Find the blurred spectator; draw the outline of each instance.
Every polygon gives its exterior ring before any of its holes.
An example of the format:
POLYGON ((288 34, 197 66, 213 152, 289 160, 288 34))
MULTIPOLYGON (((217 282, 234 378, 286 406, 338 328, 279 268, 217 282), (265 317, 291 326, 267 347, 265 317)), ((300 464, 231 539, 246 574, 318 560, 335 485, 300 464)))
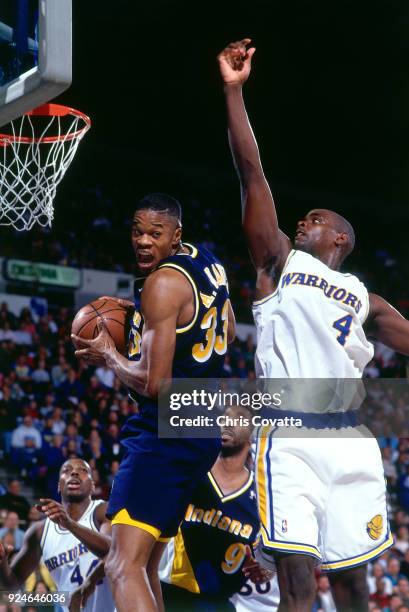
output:
POLYGON ((113 388, 115 379, 115 375, 114 375, 113 371, 105 366, 101 366, 103 367, 98 367, 95 372, 96 376, 103 386, 109 388, 113 388))
POLYGON ((25 497, 21 496, 21 485, 19 479, 11 479, 8 485, 7 493, 1 496, 0 497, 0 508, 16 512, 21 520, 27 521, 30 506, 25 497))
POLYGON ((38 449, 40 449, 42 445, 41 435, 39 431, 34 427, 32 417, 28 415, 26 415, 23 420, 23 423, 14 430, 12 435, 11 444, 14 449, 22 449, 26 448, 28 442, 30 447, 33 446, 38 449))
POLYGON ((322 610, 322 612, 336 612, 336 608, 334 602, 331 591, 328 577, 325 575, 320 575, 317 581, 317 593, 316 604, 319 610, 322 610))
POLYGON ((6 534, 9 533, 13 536, 14 540, 14 547, 17 552, 20 549, 23 543, 24 535, 24 531, 19 528, 19 518, 17 513, 13 511, 9 511, 7 515, 4 523, 4 527, 0 529, 0 539, 4 540, 3 539, 6 534))

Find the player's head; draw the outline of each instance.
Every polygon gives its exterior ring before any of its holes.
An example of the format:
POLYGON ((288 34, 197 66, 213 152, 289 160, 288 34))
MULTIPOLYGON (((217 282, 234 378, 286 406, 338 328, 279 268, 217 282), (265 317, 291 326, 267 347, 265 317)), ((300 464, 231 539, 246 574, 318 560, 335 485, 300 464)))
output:
POLYGON ((350 223, 343 217, 336 212, 324 209, 313 209, 303 219, 298 222, 294 241, 295 247, 319 258, 334 254, 338 265, 352 252, 355 242, 355 236, 354 231, 350 223))
POLYGON ((143 275, 147 275, 156 268, 161 260, 175 253, 181 245, 182 223, 181 206, 177 200, 168 195, 160 193, 153 193, 144 197, 137 203, 134 214, 132 226, 132 242, 138 266, 143 275))
POLYGON ((94 490, 94 483, 92 477, 92 471, 90 465, 82 459, 77 458, 73 458, 64 462, 60 470, 59 476, 58 489, 63 502, 77 503, 81 502, 90 497, 94 490))
POLYGON ((253 429, 252 420, 252 413, 249 408, 242 406, 230 406, 224 411, 224 416, 229 417, 224 420, 225 424, 221 426, 222 456, 227 456, 237 454, 246 448, 247 452, 250 448, 253 429))

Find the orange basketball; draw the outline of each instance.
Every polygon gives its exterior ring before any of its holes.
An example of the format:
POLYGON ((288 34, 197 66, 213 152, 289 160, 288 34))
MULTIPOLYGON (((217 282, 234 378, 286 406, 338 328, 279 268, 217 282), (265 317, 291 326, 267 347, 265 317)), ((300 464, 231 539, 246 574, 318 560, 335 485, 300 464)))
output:
POLYGON ((97 320, 100 316, 105 323, 106 328, 113 339, 117 350, 122 354, 126 353, 130 323, 127 309, 118 304, 116 300, 103 298, 94 301, 81 308, 77 313, 72 323, 72 333, 84 339, 94 339, 98 334, 97 320))

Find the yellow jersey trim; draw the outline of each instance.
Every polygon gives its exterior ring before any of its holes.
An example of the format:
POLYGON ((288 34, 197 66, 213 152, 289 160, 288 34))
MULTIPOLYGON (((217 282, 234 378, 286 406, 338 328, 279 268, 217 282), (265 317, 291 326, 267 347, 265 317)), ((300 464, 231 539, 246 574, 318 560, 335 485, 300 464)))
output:
POLYGON ((168 267, 176 269, 180 272, 187 278, 191 285, 193 290, 195 303, 195 313, 192 320, 189 324, 185 326, 180 328, 176 327, 176 333, 183 333, 191 329, 195 323, 197 319, 199 311, 199 298, 196 286, 194 281, 187 271, 184 268, 173 263, 166 263, 159 266, 158 269, 168 267))
POLYGON ((252 484, 254 480, 254 476, 252 472, 250 472, 247 480, 242 487, 235 491, 227 495, 224 495, 212 473, 209 470, 208 475, 209 479, 214 488, 222 503, 226 502, 238 497, 246 491, 252 484))
POLYGON ((146 523, 132 519, 129 514, 127 510, 123 508, 115 514, 111 522, 111 525, 118 524, 133 526, 143 530, 149 533, 157 540, 159 539, 161 531, 157 528, 146 523))
POLYGON ((186 246, 190 248, 191 249, 191 253, 189 254, 182 253, 178 253, 178 255, 187 255, 193 257, 191 258, 196 258, 196 257, 198 254, 198 249, 193 245, 189 243, 182 243, 183 246, 186 246))
POLYGON ((389 533, 386 538, 384 542, 374 549, 365 554, 356 556, 346 560, 337 562, 322 563, 321 569, 326 570, 331 570, 346 569, 350 567, 365 563, 369 561, 380 554, 385 550, 390 547, 393 543, 393 536, 389 533))
POLYGON ((172 538, 168 537, 159 537, 157 541, 163 543, 168 543, 170 542, 172 538))
POLYGON ((194 572, 186 551, 182 533, 181 534, 180 528, 173 541, 174 549, 174 554, 170 579, 171 583, 191 592, 192 593, 200 594, 200 587, 195 577, 194 572))

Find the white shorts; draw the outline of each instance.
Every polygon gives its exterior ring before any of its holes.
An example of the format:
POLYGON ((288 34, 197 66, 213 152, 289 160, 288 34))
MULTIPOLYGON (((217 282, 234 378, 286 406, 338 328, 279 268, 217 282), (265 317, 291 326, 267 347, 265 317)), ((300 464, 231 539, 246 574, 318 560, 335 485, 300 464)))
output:
POLYGON ((299 429, 295 438, 280 436, 280 430, 264 427, 257 440, 255 467, 259 509, 262 525, 261 534, 262 546, 275 552, 306 554, 315 558, 323 570, 336 571, 364 564, 380 554, 392 545, 393 541, 388 524, 386 506, 386 489, 381 454, 375 438, 366 436, 369 430, 359 427, 346 427, 339 430, 328 430, 308 430, 308 438, 299 429))

